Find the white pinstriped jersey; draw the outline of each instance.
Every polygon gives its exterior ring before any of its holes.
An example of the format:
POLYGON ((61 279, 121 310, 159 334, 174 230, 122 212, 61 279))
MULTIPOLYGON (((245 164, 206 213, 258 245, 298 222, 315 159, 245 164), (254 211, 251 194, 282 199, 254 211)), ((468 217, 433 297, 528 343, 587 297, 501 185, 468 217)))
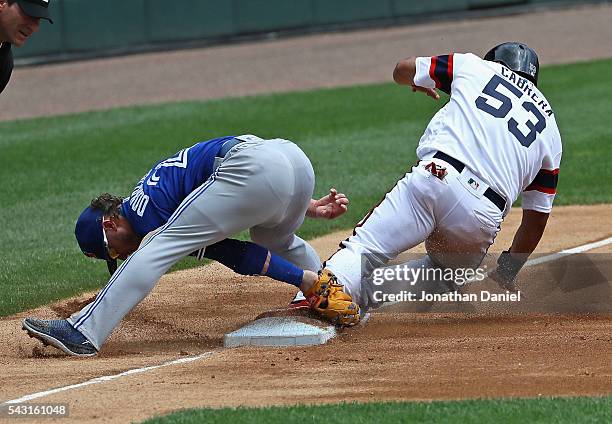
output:
POLYGON ((439 150, 459 160, 484 180, 489 186, 512 202, 522 193, 523 208, 543 212, 550 212, 555 194, 562 151, 561 139, 551 106, 542 93, 529 81, 500 64, 482 59, 469 53, 417 58, 414 82, 417 86, 440 89, 450 95, 450 101, 436 113, 428 125, 417 149, 418 158, 430 157, 433 151, 439 150))

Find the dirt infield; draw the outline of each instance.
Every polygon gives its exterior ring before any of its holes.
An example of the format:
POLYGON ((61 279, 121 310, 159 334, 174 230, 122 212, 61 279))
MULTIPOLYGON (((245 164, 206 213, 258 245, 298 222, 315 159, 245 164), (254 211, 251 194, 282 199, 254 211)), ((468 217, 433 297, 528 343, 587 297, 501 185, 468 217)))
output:
MULTIPOLYGON (((102 384, 85 387, 45 397, 37 402, 68 403, 72 419, 124 422, 191 406, 259 405, 402 399, 450 399, 505 396, 586 395, 610 393, 612 377, 609 355, 612 345, 612 315, 569 315, 493 313, 476 310, 470 314, 440 313, 375 312, 367 324, 360 328, 347 330, 327 345, 313 348, 247 348, 225 349, 221 347, 223 334, 248 322, 264 311, 285 306, 294 290, 266 278, 240 278, 217 264, 164 276, 152 294, 127 317, 97 358, 83 359, 67 358, 52 348, 45 348, 20 330, 20 319, 28 315, 55 317, 75 308, 77 300, 85 300, 89 295, 0 320, 0 401, 14 399, 25 395, 182 357, 213 351, 212 356, 192 363, 164 368, 102 384)), ((599 206, 557 208, 538 252, 550 252, 611 236, 595 229, 612 219, 612 208, 599 206)), ((498 251, 508 245, 520 218, 520 211, 514 210, 506 221, 493 249, 498 251)), ((329 255, 346 234, 337 233, 313 241, 314 245, 323 256, 329 255)), ((548 281, 533 281, 523 276, 520 283, 526 296, 547 285, 548 281)), ((598 250, 612 253, 612 244, 598 250)))
MULTIPOLYGON (((20 320, 29 315, 51 318, 68 314, 94 293, 0 320, 0 403, 9 399, 211 351, 211 357, 46 396, 34 402, 68 403, 72 421, 124 422, 195 406, 260 405, 402 399, 451 399, 506 396, 587 395, 611 393, 612 315, 575 314, 571 315, 533 314, 477 310, 461 314, 438 311, 422 314, 392 310, 376 312, 365 326, 345 331, 328 345, 312 348, 221 348, 222 336, 266 311, 286 305, 295 290, 265 278, 243 278, 217 264, 164 276, 152 294, 127 317, 97 358, 71 359, 51 348, 44 348, 21 331, 20 320)), ((612 5, 489 19, 307 37, 178 52, 154 54, 16 70, 13 82, 0 98, 0 120, 72 112, 126 105, 366 83, 388 80, 395 61, 403 55, 462 50, 481 51, 496 42, 517 36, 540 50, 543 63, 558 63, 612 56, 612 5), (148 78, 139 78, 145 68, 148 78)), ((608 205, 556 207, 538 252, 553 252, 612 236, 612 209, 608 205)), ((515 209, 505 222, 492 250, 497 252, 508 246, 521 214, 515 209)), ((335 233, 312 242, 323 258, 331 254, 347 233, 335 233)), ((527 298, 552 281, 533 281, 526 272, 519 281, 527 298)), ((597 250, 612 253, 612 244, 597 250)))

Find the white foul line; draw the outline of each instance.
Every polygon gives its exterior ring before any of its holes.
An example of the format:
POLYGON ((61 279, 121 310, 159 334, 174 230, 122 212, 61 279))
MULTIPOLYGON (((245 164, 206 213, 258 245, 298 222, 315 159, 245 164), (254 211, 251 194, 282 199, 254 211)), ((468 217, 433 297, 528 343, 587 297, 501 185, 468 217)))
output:
POLYGON ((81 383, 57 388, 24 396, 20 398, 7 401, 2 404, 3 405, 17 404, 48 396, 57 393, 96 384, 102 383, 115 380, 125 376, 142 373, 160 368, 192 362, 212 356, 214 352, 210 351, 199 355, 186 357, 174 360, 160 364, 141 368, 133 369, 113 375, 98 377, 81 383))
POLYGON ((556 260, 566 256, 584 252, 598 248, 612 243, 612 237, 609 238, 579 246, 573 248, 561 250, 560 252, 529 260, 525 264, 525 266, 532 266, 556 260))

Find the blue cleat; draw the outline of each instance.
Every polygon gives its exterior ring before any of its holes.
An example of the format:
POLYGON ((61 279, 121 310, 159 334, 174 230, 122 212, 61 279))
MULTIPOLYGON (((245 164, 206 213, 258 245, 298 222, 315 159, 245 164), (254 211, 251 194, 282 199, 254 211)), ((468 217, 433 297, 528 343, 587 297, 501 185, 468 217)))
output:
POLYGON ((42 341, 44 345, 51 345, 72 356, 95 356, 98 352, 91 342, 77 330, 66 320, 41 320, 33 318, 25 318, 22 323, 22 328, 28 333, 30 337, 34 337, 42 341))

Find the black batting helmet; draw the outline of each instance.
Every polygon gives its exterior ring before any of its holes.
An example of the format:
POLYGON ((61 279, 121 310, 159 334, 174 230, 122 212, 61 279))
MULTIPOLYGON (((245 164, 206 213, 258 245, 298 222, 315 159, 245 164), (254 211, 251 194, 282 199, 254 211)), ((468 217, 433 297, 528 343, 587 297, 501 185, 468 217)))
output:
POLYGON ((517 42, 505 42, 494 47, 484 56, 484 60, 492 61, 501 63, 512 70, 531 81, 537 86, 539 70, 539 61, 536 52, 525 44, 517 42))

